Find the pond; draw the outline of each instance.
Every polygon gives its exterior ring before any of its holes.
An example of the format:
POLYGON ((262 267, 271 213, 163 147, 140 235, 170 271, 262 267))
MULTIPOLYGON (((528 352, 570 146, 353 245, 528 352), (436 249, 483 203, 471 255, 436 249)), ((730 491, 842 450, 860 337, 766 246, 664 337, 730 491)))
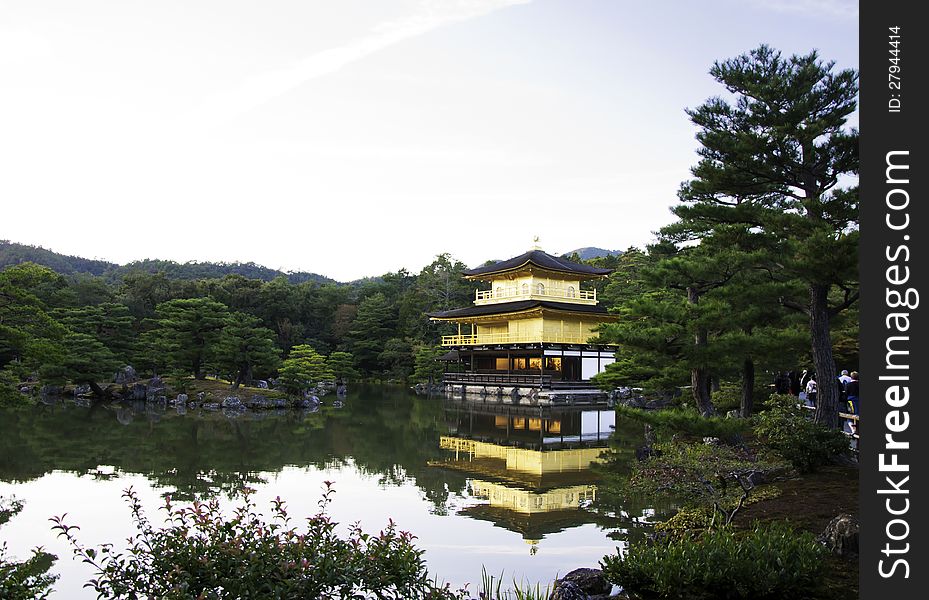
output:
POLYGON ((490 574, 534 585, 578 567, 596 567, 601 557, 616 550, 631 535, 639 535, 665 513, 629 500, 604 505, 592 465, 610 442, 629 458, 643 441, 641 425, 616 422, 612 409, 515 407, 493 403, 466 403, 440 397, 416 396, 403 387, 354 386, 340 407, 327 396, 318 412, 276 411, 233 413, 177 410, 171 407, 104 405, 89 407, 61 401, 25 410, 0 412, 0 496, 22 499, 25 509, 0 529, 11 553, 22 560, 35 545, 60 556, 52 571, 60 575, 53 597, 94 598, 93 592, 81 586, 92 576, 89 567, 71 558, 70 550, 52 533, 49 517, 67 513, 67 522, 81 526, 79 537, 85 544, 120 543, 133 532, 129 511, 120 493, 131 486, 138 492, 148 515, 157 523, 164 494, 177 502, 218 496, 224 506, 231 506, 243 485, 254 488, 257 505, 266 515, 272 499, 280 495, 295 518, 316 513, 325 481, 332 481, 336 491, 328 512, 346 528, 357 521, 365 531, 377 532, 391 519, 416 535, 432 574, 456 587, 467 583, 474 594, 484 566, 490 574))

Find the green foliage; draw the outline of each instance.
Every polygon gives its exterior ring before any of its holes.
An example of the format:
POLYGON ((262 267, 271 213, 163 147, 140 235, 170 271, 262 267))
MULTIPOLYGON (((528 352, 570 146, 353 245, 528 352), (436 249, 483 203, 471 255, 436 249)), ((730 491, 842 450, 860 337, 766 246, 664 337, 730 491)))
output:
POLYGON ((524 585, 514 579, 511 590, 503 589, 504 578, 502 571, 499 577, 487 573, 486 567, 482 565, 481 582, 477 596, 483 600, 548 600, 552 592, 552 583, 544 586, 538 583, 534 586, 524 585))
POLYGON ((205 375, 204 369, 222 330, 226 325, 228 317, 228 310, 226 306, 208 298, 189 298, 172 300, 159 304, 156 308, 155 328, 144 337, 150 360, 159 360, 151 355, 162 355, 166 357, 169 366, 193 375, 199 379, 205 375))
MULTIPOLYGON (((688 113, 698 129, 700 162, 691 170, 695 178, 682 185, 679 194, 682 203, 672 210, 680 220, 662 230, 667 237, 682 244, 719 238, 722 246, 744 253, 753 265, 752 274, 761 274, 782 289, 771 296, 778 304, 801 312, 808 317, 808 340, 812 340, 814 369, 819 373, 835 374, 830 327, 831 317, 854 304, 858 297, 859 198, 857 188, 836 187, 845 177, 859 172, 858 131, 846 127, 846 120, 857 108, 858 74, 851 70, 834 71, 834 62, 822 63, 815 51, 807 55, 786 57, 764 44, 746 54, 714 64, 710 74, 731 93, 734 103, 716 96, 688 113)), ((817 418, 831 426, 837 425, 838 389, 832 377, 824 379, 819 389, 817 418)))
POLYGON ((689 600, 730 599, 773 599, 808 596, 810 589, 816 587, 827 552, 810 533, 793 531, 788 525, 774 523, 766 525, 755 525, 750 531, 739 532, 728 529, 706 532, 695 538, 684 537, 674 538, 669 543, 659 542, 642 545, 632 545, 627 556, 609 555, 604 557, 601 564, 608 579, 621 585, 635 598, 677 598, 689 600))
POLYGON ((789 462, 799 471, 803 473, 814 471, 821 466, 826 465, 835 457, 848 452, 849 448, 848 438, 839 430, 825 427, 813 421, 804 409, 800 407, 796 398, 788 394, 773 394, 766 404, 766 409, 755 417, 755 432, 764 445, 789 462))
MULTIPOLYGON (((31 557, 24 561, 18 561, 7 555, 7 545, 5 541, 0 546, 0 598, 7 600, 24 600, 43 599, 48 597, 51 587, 58 577, 57 575, 49 575, 48 572, 57 557, 44 551, 40 548, 34 549, 31 557)), ((22 502, 0 498, 0 527, 22 509, 22 502)))
POLYGON ((118 303, 109 302, 98 305, 57 309, 51 313, 54 318, 74 332, 91 336, 105 346, 122 365, 129 364, 134 348, 134 321, 127 306, 118 303))
POLYGON ((669 519, 655 524, 655 532, 668 534, 673 537, 681 537, 694 532, 709 529, 713 521, 713 509, 706 506, 682 508, 669 519))
POLYGON ((262 374, 273 373, 279 363, 279 349, 274 346, 274 333, 270 330, 260 326, 260 319, 241 312, 235 312, 229 315, 212 349, 212 360, 223 374, 232 374, 235 388, 252 380, 256 371, 262 374))
POLYGON ((335 379, 335 375, 326 362, 324 357, 309 345, 300 345, 292 348, 288 357, 284 360, 279 372, 279 378, 284 389, 289 393, 298 396, 315 386, 317 382, 335 379))
POLYGON ((0 369, 0 408, 23 406, 32 404, 30 398, 18 391, 17 387, 21 380, 12 363, 0 369))
POLYGON ((416 382, 434 382, 441 381, 443 373, 443 364, 437 360, 438 358, 446 353, 446 349, 439 346, 421 346, 416 351, 414 359, 415 367, 413 377, 416 382))
POLYGON ((609 454, 605 456, 607 484, 613 494, 637 495, 657 504, 670 498, 686 508, 698 508, 720 513, 723 523, 730 521, 743 503, 750 502, 755 490, 752 480, 753 472, 768 475, 784 470, 786 466, 778 462, 762 459, 743 446, 734 446, 718 443, 690 442, 673 438, 669 441, 654 443, 648 456, 633 463, 628 476, 620 476, 612 466, 609 454))
POLYGON ((385 343, 383 351, 378 354, 378 362, 382 365, 386 372, 387 377, 394 380, 406 380, 412 373, 414 364, 413 349, 411 342, 405 339, 391 338, 385 343))
POLYGON ((736 439, 750 429, 750 423, 742 419, 730 419, 718 416, 710 417, 704 417, 693 411, 678 409, 670 409, 654 411, 627 407, 621 405, 616 407, 617 416, 629 418, 652 426, 660 433, 664 432, 669 440, 673 433, 685 433, 692 436, 705 437, 716 437, 726 440, 736 439))
POLYGON ((357 379, 360 375, 354 367, 355 360, 352 354, 348 352, 337 351, 331 353, 326 359, 326 363, 336 378, 346 382, 357 379))
POLYGON ((40 297, 47 296, 48 288, 56 288, 63 281, 60 276, 43 267, 28 263, 14 266, 0 272, 0 367, 14 360, 19 360, 32 368, 37 368, 41 364, 44 341, 54 342, 60 340, 67 330, 49 316, 47 303, 40 297))
POLYGON ((93 387, 97 387, 97 382, 109 380, 115 371, 123 365, 110 350, 94 337, 81 333, 68 333, 62 341, 62 352, 55 360, 48 358, 40 371, 43 380, 53 382, 59 382, 66 380, 79 384, 89 384, 93 387))
POLYGON ((376 373, 383 370, 379 361, 379 357, 392 333, 392 326, 396 321, 392 308, 386 296, 378 291, 360 302, 357 313, 348 333, 348 339, 350 347, 360 369, 365 373, 376 373))
POLYGON ((344 539, 336 534, 337 523, 326 513, 333 491, 328 481, 317 514, 307 519, 305 531, 293 526, 282 499, 273 500, 270 520, 265 520, 251 500, 252 490, 244 489, 242 503, 226 518, 217 500, 176 508, 168 498, 165 503, 168 525, 156 530, 145 517, 139 499, 130 487, 125 493, 137 531, 129 540, 129 548, 123 552, 106 543, 98 548, 84 547, 75 536, 76 527, 56 518, 55 529, 70 542, 76 556, 96 569, 96 577, 89 582, 99 598, 145 597, 171 599, 201 598, 224 599, 249 598, 348 598, 453 599, 459 595, 436 585, 429 577, 421 551, 413 545, 413 535, 400 530, 392 520, 378 535, 366 533, 354 525, 344 539))

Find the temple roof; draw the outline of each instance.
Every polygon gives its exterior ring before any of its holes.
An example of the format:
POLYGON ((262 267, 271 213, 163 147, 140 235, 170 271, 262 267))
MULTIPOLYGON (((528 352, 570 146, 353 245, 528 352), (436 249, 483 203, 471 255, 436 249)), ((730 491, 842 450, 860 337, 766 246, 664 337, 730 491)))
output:
POLYGON ((520 301, 473 306, 439 312, 427 313, 428 317, 443 319, 447 319, 519 312, 536 308, 564 311, 576 313, 585 313, 601 315, 608 314, 606 308, 596 305, 589 305, 570 303, 533 300, 520 301))
POLYGON ((467 270, 463 272, 466 277, 474 277, 516 270, 530 263, 545 270, 567 273, 574 275, 598 277, 608 275, 613 270, 594 267, 588 265, 572 262, 562 258, 551 255, 543 251, 534 249, 514 258, 497 262, 491 265, 479 267, 475 269, 467 270))

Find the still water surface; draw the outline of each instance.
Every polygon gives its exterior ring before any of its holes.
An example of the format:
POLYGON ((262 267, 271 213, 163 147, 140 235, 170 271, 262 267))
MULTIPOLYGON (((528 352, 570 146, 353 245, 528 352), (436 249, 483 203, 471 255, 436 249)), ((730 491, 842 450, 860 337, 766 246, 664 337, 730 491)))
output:
POLYGON ((603 506, 597 475, 588 468, 614 435, 613 444, 628 456, 641 441, 641 426, 615 422, 613 410, 566 409, 541 412, 493 404, 467 404, 437 397, 417 397, 403 387, 355 386, 339 408, 327 397, 318 413, 285 411, 236 414, 190 411, 180 415, 175 408, 100 406, 90 408, 62 402, 25 411, 0 411, 0 495, 25 501, 25 509, 0 529, 0 537, 16 557, 25 558, 30 547, 41 546, 60 557, 52 570, 60 576, 54 598, 94 598, 92 591, 81 586, 93 575, 51 531, 49 517, 68 513, 67 522, 81 526, 80 539, 86 544, 122 541, 134 531, 121 492, 131 485, 139 494, 150 517, 157 521, 163 496, 170 493, 175 502, 217 496, 228 507, 244 484, 256 489, 257 506, 266 512, 275 496, 285 499, 292 517, 315 514, 325 480, 333 482, 336 493, 328 511, 344 526, 360 521, 363 530, 376 532, 391 519, 417 536, 432 575, 457 587, 469 582, 472 593, 480 582, 481 570, 533 585, 578 567, 591 567, 662 514, 631 501, 603 506))

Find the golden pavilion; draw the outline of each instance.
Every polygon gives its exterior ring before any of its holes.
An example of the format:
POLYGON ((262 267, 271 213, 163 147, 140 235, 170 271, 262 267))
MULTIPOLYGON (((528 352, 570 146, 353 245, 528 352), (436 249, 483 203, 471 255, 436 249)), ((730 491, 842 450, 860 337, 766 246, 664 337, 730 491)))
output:
POLYGON ((443 336, 441 343, 450 350, 443 359, 458 366, 458 372, 445 372, 444 381, 448 390, 465 394, 494 394, 514 399, 525 397, 533 401, 575 400, 599 398, 599 393, 590 383, 590 379, 614 361, 615 346, 596 343, 598 326, 617 319, 598 304, 596 289, 582 289, 583 282, 606 278, 612 271, 570 261, 554 256, 535 247, 522 255, 465 272, 465 278, 487 283, 489 288, 476 291, 473 306, 428 314, 432 320, 457 323, 458 334, 443 336))

